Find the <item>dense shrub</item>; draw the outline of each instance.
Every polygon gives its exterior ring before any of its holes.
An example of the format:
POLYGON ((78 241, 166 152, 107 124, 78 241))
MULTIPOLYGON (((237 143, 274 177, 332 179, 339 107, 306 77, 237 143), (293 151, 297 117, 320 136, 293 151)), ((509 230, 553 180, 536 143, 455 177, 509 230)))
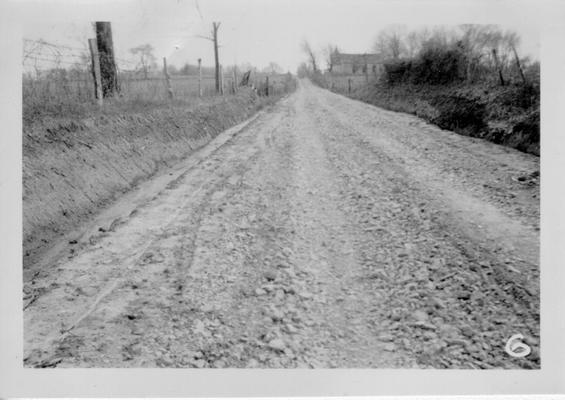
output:
POLYGON ((308 76, 311 81, 315 84, 323 88, 327 88, 328 87, 328 83, 326 77, 319 71, 315 71, 317 72, 311 72, 308 76))
POLYGON ((485 104, 475 99, 462 97, 460 96, 453 95, 449 96, 436 96, 431 103, 439 112, 432 122, 441 127, 447 129, 460 132, 477 132, 486 127, 485 119, 486 109, 485 104))
POLYGON ((405 82, 409 81, 412 67, 412 61, 399 60, 397 61, 391 61, 384 64, 384 73, 383 77, 388 84, 396 84, 405 82))
POLYGON ((384 68, 385 72, 384 77, 386 83, 391 84, 406 83, 439 85, 443 84, 447 84, 461 80, 463 77, 461 73, 465 64, 465 57, 459 48, 450 48, 430 47, 422 50, 419 55, 411 60, 397 60, 386 62, 384 68))
POLYGON ((466 135, 478 137, 539 156, 540 144, 540 62, 526 57, 519 57, 519 35, 492 25, 464 24, 453 30, 438 29, 431 32, 425 29, 404 34, 400 31, 382 31, 375 44, 375 48, 387 61, 378 81, 356 84, 351 91, 345 76, 342 82, 332 86, 332 90, 390 110, 414 114, 441 127, 466 135))
POLYGON ((462 77, 460 72, 464 66, 465 58, 461 51, 457 47, 450 49, 446 49, 437 47, 433 47, 422 50, 413 63, 410 73, 411 82, 417 84, 430 84, 434 85, 451 83, 461 80, 462 77))
POLYGON ((537 146, 539 153, 540 133, 540 110, 538 108, 526 114, 526 115, 512 127, 511 133, 516 144, 516 148, 522 151, 530 151, 529 147, 533 147, 537 146))

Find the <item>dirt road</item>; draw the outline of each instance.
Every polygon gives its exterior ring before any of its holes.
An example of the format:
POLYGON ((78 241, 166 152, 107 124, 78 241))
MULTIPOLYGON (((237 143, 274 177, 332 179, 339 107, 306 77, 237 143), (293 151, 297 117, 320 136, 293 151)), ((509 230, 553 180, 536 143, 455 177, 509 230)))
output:
POLYGON ((25 281, 25 365, 32 367, 204 367, 539 368, 539 158, 435 128, 411 116, 390 112, 341 97, 303 82, 296 92, 245 125, 224 133, 173 174, 167 187, 145 195, 150 198, 113 222, 68 244, 25 281), (511 357, 503 350, 510 336, 521 333, 533 352, 524 358, 511 357))

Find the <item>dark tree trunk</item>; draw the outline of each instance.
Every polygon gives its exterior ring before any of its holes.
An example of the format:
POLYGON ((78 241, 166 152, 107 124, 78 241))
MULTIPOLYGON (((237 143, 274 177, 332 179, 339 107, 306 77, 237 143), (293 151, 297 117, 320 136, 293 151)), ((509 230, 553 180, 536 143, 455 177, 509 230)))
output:
POLYGON ((117 73, 117 69, 115 61, 113 46, 112 34, 110 22, 95 22, 97 44, 100 62, 101 77, 103 97, 109 97, 113 96, 119 92, 119 86, 117 73))
POLYGON ((527 81, 524 74, 516 49, 513 45, 512 48, 515 57, 515 61, 522 80, 522 81, 524 85, 527 85, 527 81))
POLYGON ((498 73, 501 86, 504 86, 505 84, 504 78, 503 76, 502 67, 500 64, 497 53, 496 49, 492 49, 492 52, 495 63, 498 73))

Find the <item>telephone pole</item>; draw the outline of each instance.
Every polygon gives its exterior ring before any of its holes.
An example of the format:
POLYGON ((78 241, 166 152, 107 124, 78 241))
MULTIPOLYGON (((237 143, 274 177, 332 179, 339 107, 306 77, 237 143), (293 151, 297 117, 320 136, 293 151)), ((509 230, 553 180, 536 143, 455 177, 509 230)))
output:
POLYGON ((221 92, 220 79, 220 66, 219 62, 218 43, 217 33, 220 26, 220 22, 213 22, 213 28, 212 32, 213 36, 212 37, 214 46, 215 66, 215 74, 216 92, 219 93, 221 92))
POLYGON ((112 36, 111 26, 110 22, 101 22, 95 22, 96 38, 99 57, 102 88, 103 97, 111 97, 115 95, 119 92, 119 86, 117 73, 117 69, 115 61, 112 36))

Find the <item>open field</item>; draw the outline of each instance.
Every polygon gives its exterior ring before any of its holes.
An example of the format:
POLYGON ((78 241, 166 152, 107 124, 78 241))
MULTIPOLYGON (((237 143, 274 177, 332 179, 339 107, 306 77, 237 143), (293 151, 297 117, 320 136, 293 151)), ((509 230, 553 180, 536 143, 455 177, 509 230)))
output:
MULTIPOLYGON (((70 78, 63 72, 56 76, 44 75, 39 78, 24 77, 22 86, 23 102, 23 115, 24 123, 38 120, 44 116, 63 117, 73 117, 89 115, 97 110, 94 95, 94 85, 91 74, 83 73, 80 77, 75 75, 70 78)), ((151 104, 156 105, 169 103, 166 82, 163 77, 151 77, 147 79, 125 75, 121 75, 119 79, 121 90, 119 98, 107 100, 112 103, 113 108, 121 108, 143 104, 151 104)), ((171 76, 171 84, 175 98, 174 102, 191 101, 199 98, 198 75, 188 76, 171 76)), ((291 90, 294 84, 292 78, 285 74, 269 75, 270 95, 278 96, 291 90)), ((203 97, 216 96, 215 85, 215 80, 213 76, 202 76, 202 87, 203 97)), ((257 87, 260 95, 264 94, 266 74, 257 73, 252 75, 249 84, 257 87)), ((233 79, 225 76, 225 95, 233 95, 233 79)))

